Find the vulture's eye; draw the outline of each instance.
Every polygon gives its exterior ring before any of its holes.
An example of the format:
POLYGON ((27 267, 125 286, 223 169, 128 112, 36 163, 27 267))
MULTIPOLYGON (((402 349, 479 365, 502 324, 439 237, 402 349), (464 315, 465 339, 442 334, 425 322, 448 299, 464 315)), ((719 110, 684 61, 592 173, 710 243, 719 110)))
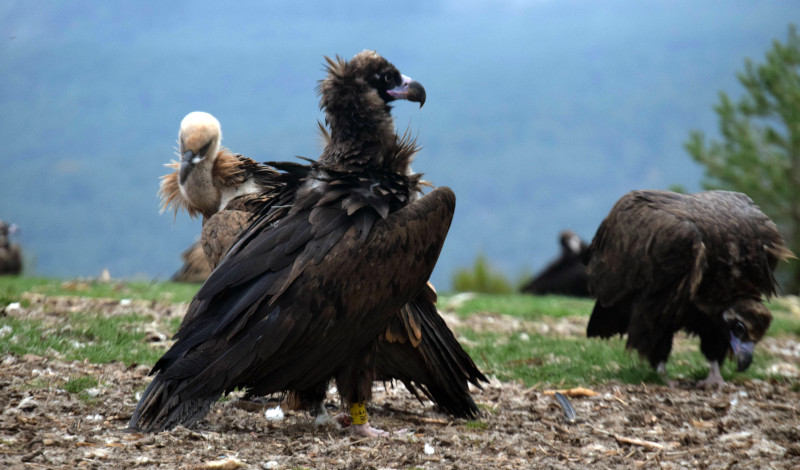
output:
POLYGON ((386 72, 388 73, 384 74, 384 80, 385 82, 390 84, 394 82, 395 80, 394 74, 390 73, 392 72, 386 72))
POLYGON ((740 321, 736 321, 733 326, 732 328, 732 332, 736 337, 741 339, 745 336, 746 332, 746 328, 744 324, 740 321))
POLYGON ((202 147, 199 151, 199 155, 201 155, 205 157, 212 143, 212 141, 210 141, 202 147))

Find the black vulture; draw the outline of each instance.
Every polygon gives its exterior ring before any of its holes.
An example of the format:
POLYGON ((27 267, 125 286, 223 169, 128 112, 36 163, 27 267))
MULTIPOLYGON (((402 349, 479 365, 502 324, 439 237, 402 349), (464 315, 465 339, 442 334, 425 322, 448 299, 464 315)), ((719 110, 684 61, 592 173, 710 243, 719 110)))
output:
MULTIPOLYGON (((421 175, 411 173, 409 165, 417 147, 395 133, 389 103, 397 98, 424 103, 426 93, 420 84, 400 74, 394 66, 372 51, 363 51, 349 61, 328 59, 328 77, 320 83, 319 91, 331 137, 319 159, 309 165, 282 164, 276 180, 281 182, 256 211, 256 216, 196 295, 177 334, 175 344, 153 367, 155 375, 131 418, 130 428, 148 431, 166 430, 179 424, 190 426, 200 420, 220 395, 240 386, 256 396, 288 390, 316 399, 330 378, 335 378, 342 398, 351 409, 356 431, 366 435, 380 434, 367 422, 363 405, 370 398, 378 348, 406 304, 427 292, 427 283, 447 233, 455 206, 455 195, 442 186, 413 201, 421 175)), ((476 369, 470 380, 484 378, 476 369)))
MULTIPOLYGON (((180 179, 178 163, 169 164, 175 171, 162 177, 162 211, 168 208, 188 210, 191 215, 203 212, 203 226, 201 240, 184 253, 185 264, 179 272, 182 276, 195 275, 205 266, 208 275, 252 220, 252 213, 283 193, 282 205, 293 204, 293 200, 284 195, 295 194, 303 181, 309 178, 312 168, 308 165, 274 163, 288 169, 280 177, 268 165, 256 163, 242 156, 216 150, 221 139, 221 125, 211 114, 195 112, 186 116, 181 124, 179 135, 180 155, 185 156, 179 168, 191 170, 190 177, 180 179), (202 162, 193 169, 194 154, 209 141, 213 143, 206 153, 217 152, 217 160, 203 167, 202 162), (197 201, 209 201, 206 208, 200 208, 197 201), (222 197, 224 193, 239 195, 235 197, 222 197), (219 202, 226 199, 228 204, 223 207, 219 202), (219 212, 214 212, 214 205, 220 205, 219 212), (280 186, 281 191, 272 191, 280 186)), ((444 412, 463 418, 475 418, 480 412, 469 392, 468 381, 480 387, 480 381, 487 381, 458 342, 435 308, 436 294, 431 285, 426 285, 416 298, 404 306, 387 327, 379 340, 376 364, 376 379, 383 381, 399 380, 419 399, 426 395, 444 412)), ((323 402, 327 388, 325 383, 303 395, 290 394, 288 401, 294 407, 307 408, 314 414, 324 413, 323 402)), ((410 180, 411 200, 415 199, 426 183, 415 177, 410 180)), ((326 128, 320 124, 320 132, 326 145, 331 141, 326 128)), ((415 152, 412 142, 407 142, 408 151, 415 152)))
POLYGON ((21 273, 23 268, 21 248, 19 244, 10 242, 10 236, 17 232, 17 226, 14 224, 9 224, 0 219, 0 275, 17 275, 21 273))
POLYGON ((775 224, 744 194, 725 191, 711 191, 688 195, 664 191, 631 191, 618 201, 600 226, 590 246, 588 256, 589 289, 597 299, 587 329, 588 336, 609 337, 616 334, 627 334, 627 348, 637 350, 666 379, 665 363, 670 353, 674 333, 681 329, 699 336, 701 350, 710 364, 709 375, 698 386, 721 386, 724 382, 719 370, 720 363, 730 354, 736 358, 738 371, 746 370, 751 363, 754 345, 763 337, 772 319, 771 312, 762 304, 762 295, 774 295, 777 286, 773 273, 778 261, 792 256, 775 224))
POLYGON ((553 294, 580 297, 589 297, 588 284, 588 277, 583 259, 588 248, 588 244, 580 238, 577 234, 570 230, 563 230, 559 236, 562 252, 560 257, 550 263, 539 273, 521 288, 522 292, 536 295, 553 294))

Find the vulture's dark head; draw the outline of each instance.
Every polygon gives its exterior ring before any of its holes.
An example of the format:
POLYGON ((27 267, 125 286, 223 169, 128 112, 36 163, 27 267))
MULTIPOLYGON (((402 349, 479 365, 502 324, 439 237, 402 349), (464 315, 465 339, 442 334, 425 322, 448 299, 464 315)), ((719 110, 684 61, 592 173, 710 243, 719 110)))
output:
POLYGON ((386 104, 397 99, 405 99, 409 101, 420 103, 420 108, 424 104, 426 96, 425 90, 421 84, 406 76, 401 74, 396 67, 374 51, 365 50, 355 55, 350 61, 347 68, 354 78, 363 80, 375 91, 386 104))
POLYGON ((395 100, 402 99, 420 103, 420 107, 425 103, 426 93, 421 84, 400 73, 396 67, 374 51, 364 50, 348 61, 337 56, 335 60, 325 57, 327 76, 319 83, 320 107, 326 112, 326 122, 333 127, 337 127, 338 123, 333 122, 337 116, 345 116, 350 112, 357 112, 359 119, 389 117, 390 108, 389 103, 395 100))
POLYGON ((182 186, 195 167, 203 161, 212 166, 220 147, 222 136, 220 123, 214 116, 208 113, 196 111, 185 116, 181 123, 178 140, 179 148, 179 153, 181 160, 179 172, 179 181, 182 186))
POLYGON ((11 244, 10 236, 15 234, 18 230, 17 224, 9 224, 0 219, 0 247, 7 249, 11 244))
POLYGON ((564 229, 560 234, 560 242, 564 253, 569 253, 576 257, 581 256, 587 247, 585 242, 573 231, 564 229))
POLYGON ((424 104, 426 97, 425 90, 420 83, 400 73, 393 65, 373 51, 363 51, 351 59, 351 64, 359 75, 374 89, 385 103, 398 99, 402 99, 420 103, 420 109, 424 104))
POLYGON ((759 300, 749 299, 742 299, 735 303, 723 312, 723 320, 729 332, 729 338, 732 352, 737 362, 737 370, 741 372, 747 369, 752 361, 752 357, 754 346, 765 334, 772 320, 772 313, 759 300))

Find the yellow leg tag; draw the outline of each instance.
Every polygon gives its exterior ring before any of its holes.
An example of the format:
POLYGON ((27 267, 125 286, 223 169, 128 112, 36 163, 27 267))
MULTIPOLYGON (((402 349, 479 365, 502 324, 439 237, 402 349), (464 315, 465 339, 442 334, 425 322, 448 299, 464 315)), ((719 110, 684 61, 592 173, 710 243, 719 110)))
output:
POLYGON ((353 403, 350 408, 350 413, 351 421, 353 425, 359 425, 367 423, 368 419, 367 416, 367 412, 364 403, 353 403))

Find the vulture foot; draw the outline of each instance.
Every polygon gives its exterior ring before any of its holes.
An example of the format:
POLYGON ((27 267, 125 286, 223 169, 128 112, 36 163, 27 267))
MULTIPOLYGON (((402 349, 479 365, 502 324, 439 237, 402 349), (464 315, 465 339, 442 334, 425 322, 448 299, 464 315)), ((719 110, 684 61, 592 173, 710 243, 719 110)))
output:
POLYGON ((352 425, 351 432, 357 435, 364 437, 372 438, 379 437, 386 437, 390 435, 390 433, 386 431, 379 429, 371 427, 369 423, 363 423, 365 424, 352 425))
POLYGON ((699 381, 696 385, 698 388, 707 389, 715 388, 720 389, 725 385, 725 381, 721 375, 718 362, 714 361, 709 363, 710 368, 708 376, 704 379, 699 381))
POLYGON ((656 370, 663 382, 670 388, 675 388, 677 384, 675 381, 669 379, 666 369, 665 362, 660 362, 657 367, 656 370))
POLYGON ((359 436, 368 438, 383 437, 388 437, 392 435, 403 435, 409 432, 405 428, 392 432, 386 431, 376 428, 371 427, 369 423, 365 423, 358 425, 352 425, 351 432, 359 436))

